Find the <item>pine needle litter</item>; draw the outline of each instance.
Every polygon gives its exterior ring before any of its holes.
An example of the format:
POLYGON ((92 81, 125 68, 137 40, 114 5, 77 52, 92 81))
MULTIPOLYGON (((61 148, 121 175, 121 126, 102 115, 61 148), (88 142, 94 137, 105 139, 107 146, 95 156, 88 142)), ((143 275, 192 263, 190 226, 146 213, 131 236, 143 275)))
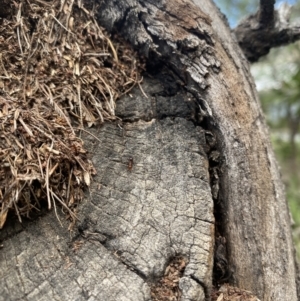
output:
POLYGON ((143 66, 137 55, 126 42, 117 37, 113 39, 98 25, 94 14, 97 10, 96 1, 67 0, 63 1, 34 0, 9 1, 3 9, 7 14, 0 19, 0 177, 0 230, 5 224, 9 211, 13 211, 21 222, 23 216, 30 217, 30 213, 40 209, 42 203, 46 203, 49 209, 53 208, 57 216, 57 208, 61 208, 73 223, 76 219, 75 209, 83 196, 83 189, 90 185, 91 179, 96 172, 84 147, 84 143, 79 137, 80 130, 115 119, 115 102, 122 95, 130 91, 135 85, 140 83, 143 66))

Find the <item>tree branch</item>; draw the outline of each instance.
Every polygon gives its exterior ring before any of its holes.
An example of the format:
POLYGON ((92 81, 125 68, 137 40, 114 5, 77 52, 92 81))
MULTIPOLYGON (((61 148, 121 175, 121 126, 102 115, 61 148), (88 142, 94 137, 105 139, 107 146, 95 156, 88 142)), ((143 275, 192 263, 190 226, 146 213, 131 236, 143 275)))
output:
POLYGON ((274 8, 275 0, 260 0, 259 20, 259 22, 264 28, 273 26, 274 22, 274 8))
POLYGON ((247 58, 251 62, 255 62, 262 56, 266 55, 270 50, 272 48, 292 43, 300 39, 300 24, 289 25, 289 19, 291 7, 285 3, 277 10, 273 12, 273 22, 271 19, 271 4, 275 1, 271 0, 261 0, 261 6, 259 11, 255 14, 250 16, 241 23, 238 26, 234 31, 239 44, 247 58))

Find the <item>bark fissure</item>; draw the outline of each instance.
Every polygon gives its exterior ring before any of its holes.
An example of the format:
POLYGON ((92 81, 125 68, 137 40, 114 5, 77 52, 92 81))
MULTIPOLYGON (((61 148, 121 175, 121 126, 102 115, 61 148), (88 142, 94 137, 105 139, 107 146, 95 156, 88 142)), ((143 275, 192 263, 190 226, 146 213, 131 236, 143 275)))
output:
POLYGON ((211 289, 207 287, 208 286, 196 277, 192 275, 189 277, 197 283, 197 284, 203 288, 205 296, 205 301, 210 301, 211 299, 211 289))
POLYGON ((130 263, 125 261, 120 258, 119 257, 120 262, 127 267, 130 271, 134 273, 142 279, 142 280, 147 282, 148 281, 148 277, 140 270, 136 267, 134 266, 130 263))

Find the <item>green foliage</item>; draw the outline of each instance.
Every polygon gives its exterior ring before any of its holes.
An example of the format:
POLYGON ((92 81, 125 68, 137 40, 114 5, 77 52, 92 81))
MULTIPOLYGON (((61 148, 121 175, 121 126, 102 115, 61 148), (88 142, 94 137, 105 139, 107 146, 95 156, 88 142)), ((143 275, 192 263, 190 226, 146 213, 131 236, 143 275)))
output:
POLYGON ((279 87, 264 91, 261 91, 260 96, 261 96, 262 104, 264 111, 267 115, 267 118, 271 128, 275 128, 280 129, 284 128, 288 130, 289 126, 291 120, 296 120, 300 118, 300 68, 298 71, 287 80, 283 80, 279 87))
POLYGON ((282 170, 283 175, 284 177, 286 172, 285 167, 287 162, 291 155, 291 149, 289 141, 286 138, 285 132, 281 132, 278 130, 273 128, 272 130, 271 128, 272 134, 271 132, 272 140, 272 144, 278 160, 282 170))
POLYGON ((290 210, 291 212, 294 223, 293 226, 293 236, 296 247, 298 260, 300 260, 300 207, 300 187, 299 185, 300 181, 300 177, 295 176, 297 177, 290 177, 286 185, 286 192, 290 210))
MULTIPOLYGON (((295 178, 291 178, 289 182, 286 187, 287 187, 287 196, 289 200, 289 204, 291 212, 298 213, 300 212, 300 206, 299 199, 300 195, 299 178, 293 177, 295 178)), ((293 214, 294 224, 295 222, 294 227, 296 228, 300 227, 300 215, 298 214, 293 214)))

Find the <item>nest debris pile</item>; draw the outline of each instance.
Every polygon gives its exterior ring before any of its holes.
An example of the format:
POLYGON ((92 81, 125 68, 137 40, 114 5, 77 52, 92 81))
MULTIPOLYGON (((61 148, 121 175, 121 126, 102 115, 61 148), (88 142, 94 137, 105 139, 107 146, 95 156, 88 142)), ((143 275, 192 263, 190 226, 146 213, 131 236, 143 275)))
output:
POLYGON ((0 229, 4 226, 9 211, 14 211, 21 222, 22 216, 28 216, 32 210, 39 210, 42 201, 48 202, 48 209, 59 206, 66 212, 73 222, 76 218, 74 211, 83 194, 83 187, 90 184, 91 176, 96 172, 87 155, 83 142, 78 136, 79 131, 96 124, 115 119, 115 102, 117 98, 131 90, 133 86, 141 82, 140 72, 143 68, 143 64, 127 43, 118 38, 112 41, 106 32, 98 25, 94 15, 97 10, 96 1, 64 0, 20 0, 11 2, 4 8, 10 13, 0 19, 0 194, 0 229))
POLYGON ((182 295, 181 291, 179 287, 180 278, 183 276, 185 268, 187 264, 187 259, 180 255, 174 257, 166 268, 163 277, 156 283, 151 286, 151 296, 153 301, 174 301, 181 300, 182 295))
POLYGON ((213 301, 260 301, 252 292, 235 287, 229 285, 229 284, 225 283, 218 289, 214 288, 212 292, 211 299, 213 301))

